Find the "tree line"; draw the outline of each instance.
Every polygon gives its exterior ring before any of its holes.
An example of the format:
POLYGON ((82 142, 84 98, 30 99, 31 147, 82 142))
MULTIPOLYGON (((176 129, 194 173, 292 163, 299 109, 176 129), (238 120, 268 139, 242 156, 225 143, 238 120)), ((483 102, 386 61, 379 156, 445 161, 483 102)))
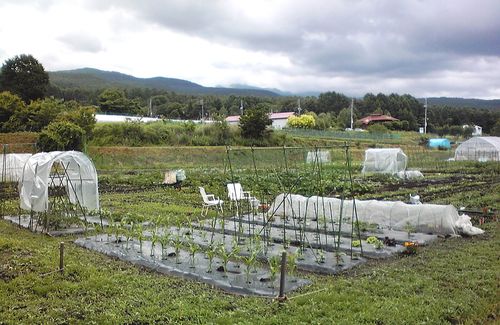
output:
MULTIPOLYGON (((11 106, 13 99, 4 94, 4 103, 0 104, 0 131, 26 130, 40 131, 47 126, 46 122, 55 119, 52 113, 45 114, 45 110, 53 111, 70 112, 83 108, 88 111, 93 107, 97 112, 117 114, 150 115, 172 119, 222 118, 229 115, 237 115, 251 108, 268 112, 299 111, 299 100, 302 113, 308 112, 315 118, 314 129, 342 129, 350 126, 350 109, 351 99, 344 94, 333 91, 325 92, 316 97, 267 97, 220 95, 188 95, 162 90, 146 88, 109 88, 93 90, 74 88, 60 88, 51 84, 47 73, 39 62, 32 56, 23 54, 7 60, 0 71, 0 91, 6 91, 19 97, 25 104, 11 106), (45 97, 52 98, 53 102, 42 102, 45 97)), ((354 98, 354 120, 375 112, 397 117, 400 121, 388 124, 389 128, 397 130, 416 130, 424 124, 424 107, 416 98, 408 94, 373 94, 369 93, 360 98, 354 98)), ((442 133, 458 131, 464 124, 474 124, 482 126, 485 133, 494 133, 500 131, 500 111, 470 108, 456 108, 444 106, 431 106, 428 110, 428 131, 442 133)))

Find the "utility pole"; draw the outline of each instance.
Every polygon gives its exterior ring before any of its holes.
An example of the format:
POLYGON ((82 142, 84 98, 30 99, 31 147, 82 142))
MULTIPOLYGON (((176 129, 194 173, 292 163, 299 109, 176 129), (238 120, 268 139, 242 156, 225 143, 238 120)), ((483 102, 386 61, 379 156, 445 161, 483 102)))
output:
POLYGON ((428 133, 427 132, 427 108, 428 110, 427 98, 425 98, 424 111, 424 134, 428 133))
POLYGON ((204 101, 205 100, 201 99, 201 123, 203 123, 204 117, 204 101))
POLYGON ((298 100, 298 106, 297 111, 298 109, 298 114, 300 117, 301 113, 301 109, 302 111, 300 103, 300 97, 298 100))
POLYGON ((352 97, 351 101, 350 112, 350 129, 353 130, 353 112, 354 100, 352 97))
POLYGON ((151 118, 153 114, 152 109, 152 99, 150 96, 149 103, 149 115, 151 118))
POLYGON ((240 116, 244 115, 243 114, 244 109, 243 105, 243 101, 241 99, 240 101, 240 116))

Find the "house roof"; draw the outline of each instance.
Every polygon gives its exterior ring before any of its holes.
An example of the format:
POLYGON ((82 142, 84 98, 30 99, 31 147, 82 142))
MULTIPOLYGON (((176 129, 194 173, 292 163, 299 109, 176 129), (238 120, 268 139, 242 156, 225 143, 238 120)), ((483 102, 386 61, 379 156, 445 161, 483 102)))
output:
POLYGON ((294 112, 281 112, 277 113, 271 113, 269 116, 269 117, 271 120, 280 119, 287 119, 291 116, 294 115, 294 112))
MULTIPOLYGON (((294 115, 294 112, 281 112, 277 113, 271 113, 269 114, 269 118, 272 120, 284 119, 288 119, 288 117, 294 115)), ((240 116, 239 115, 235 115, 233 116, 229 116, 224 119, 228 122, 238 122, 240 118, 240 116)))
POLYGON ((365 125, 370 123, 372 122, 376 122, 395 121, 399 121, 399 119, 390 116, 379 114, 372 114, 357 120, 360 122, 365 125))
POLYGON ((226 117, 225 121, 226 120, 228 122, 238 122, 240 118, 240 116, 238 115, 234 115, 236 116, 230 116, 226 117))

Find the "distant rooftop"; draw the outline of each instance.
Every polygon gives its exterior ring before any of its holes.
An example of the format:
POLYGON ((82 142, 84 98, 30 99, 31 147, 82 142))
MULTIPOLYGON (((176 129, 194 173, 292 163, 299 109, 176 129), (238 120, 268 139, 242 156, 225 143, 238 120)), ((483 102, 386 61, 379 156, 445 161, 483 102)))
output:
POLYGON ((372 122, 382 122, 395 121, 399 121, 399 119, 387 115, 379 114, 371 114, 358 120, 361 124, 366 125, 370 124, 372 122))
MULTIPOLYGON (((294 112, 279 112, 277 113, 271 113, 269 114, 269 118, 272 120, 287 119, 291 116, 294 115, 294 112)), ((229 116, 224 119, 228 122, 238 122, 240 118, 240 116, 238 115, 232 115, 234 116, 229 116)))

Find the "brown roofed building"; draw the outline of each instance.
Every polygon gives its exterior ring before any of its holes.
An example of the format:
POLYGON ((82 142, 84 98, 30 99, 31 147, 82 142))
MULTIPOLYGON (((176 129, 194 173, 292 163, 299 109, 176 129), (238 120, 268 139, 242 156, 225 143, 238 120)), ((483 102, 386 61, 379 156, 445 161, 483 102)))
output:
POLYGON ((387 115, 379 114, 371 114, 367 116, 362 118, 357 121, 358 122, 363 126, 361 127, 366 127, 374 123, 379 123, 386 122, 399 121, 399 119, 387 115))

